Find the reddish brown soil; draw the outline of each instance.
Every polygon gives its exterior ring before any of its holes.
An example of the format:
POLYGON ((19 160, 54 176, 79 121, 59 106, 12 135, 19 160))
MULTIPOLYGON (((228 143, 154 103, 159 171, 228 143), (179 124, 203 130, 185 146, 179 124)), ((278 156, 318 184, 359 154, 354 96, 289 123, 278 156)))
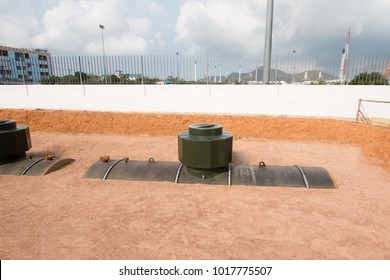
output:
POLYGON ((59 111, 37 110, 33 111, 15 110, 0 110, 0 117, 4 119, 13 119, 22 124, 26 124, 30 126, 31 131, 57 132, 68 133, 95 133, 108 135, 110 134, 160 136, 173 136, 182 130, 186 130, 189 124, 209 122, 223 124, 225 130, 231 131, 236 138, 255 139, 273 139, 307 141, 323 141, 341 144, 351 144, 360 147, 367 158, 381 162, 385 167, 390 169, 390 131, 389 127, 376 127, 350 121, 327 119, 318 119, 256 116, 202 115, 160 114, 140 114, 76 111, 59 111))
POLYGON ((42 177, 21 177, 0 175, 0 259, 390 259, 390 132, 388 128, 371 127, 353 122, 323 119, 308 119, 243 116, 172 115, 83 112, 0 110, 0 119, 15 119, 18 123, 30 125, 33 148, 28 152, 35 155, 53 151, 57 156, 77 159, 73 164, 42 177), (145 160, 152 156, 157 160, 177 161, 177 134, 191 123, 212 122, 219 123, 234 134, 234 146, 233 161, 237 163, 254 164, 262 160, 269 164, 284 165, 322 166, 330 172, 337 186, 335 190, 311 190, 279 187, 269 188, 264 187, 188 185, 162 182, 145 182, 84 179, 83 174, 100 156, 108 154, 113 160, 127 155, 130 159, 145 160))

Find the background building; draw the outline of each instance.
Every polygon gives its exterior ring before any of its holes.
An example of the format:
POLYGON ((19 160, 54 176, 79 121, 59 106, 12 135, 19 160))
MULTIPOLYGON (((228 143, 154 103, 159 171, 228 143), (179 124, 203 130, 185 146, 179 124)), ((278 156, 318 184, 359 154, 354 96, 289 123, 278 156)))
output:
POLYGON ((40 83, 44 79, 48 79, 52 74, 51 60, 52 61, 50 52, 46 49, 29 49, 0 46, 0 83, 40 83))

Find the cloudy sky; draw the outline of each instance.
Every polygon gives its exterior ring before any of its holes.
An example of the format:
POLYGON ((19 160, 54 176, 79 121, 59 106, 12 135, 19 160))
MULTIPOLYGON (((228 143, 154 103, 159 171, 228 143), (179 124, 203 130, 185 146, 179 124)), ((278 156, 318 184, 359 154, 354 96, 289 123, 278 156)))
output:
MULTIPOLYGON (((100 55, 102 51, 102 41, 99 24, 105 24, 104 34, 106 53, 111 55, 120 54, 170 54, 178 52, 184 54, 212 54, 231 55, 258 54, 263 52, 267 0, 77 0, 0 0, 0 20, 2 24, 0 35, 0 45, 19 47, 48 48, 54 55, 100 55)), ((345 44, 345 27, 352 27, 351 51, 369 53, 388 53, 390 49, 390 0, 326 0, 321 1, 309 0, 275 0, 273 52, 291 52, 295 50, 300 53, 339 53, 345 44)))

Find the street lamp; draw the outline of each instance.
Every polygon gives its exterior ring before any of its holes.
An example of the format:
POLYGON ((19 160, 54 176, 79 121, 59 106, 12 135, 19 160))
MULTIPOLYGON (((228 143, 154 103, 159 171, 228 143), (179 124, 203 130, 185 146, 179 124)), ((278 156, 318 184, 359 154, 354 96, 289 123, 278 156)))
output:
POLYGON ((177 51, 176 56, 177 59, 176 60, 177 64, 176 62, 177 66, 177 83, 179 83, 179 54, 177 51))
POLYGON ((239 67, 239 81, 238 81, 240 85, 241 83, 241 64, 239 67))
POLYGON ((104 39, 104 32, 105 26, 101 24, 99 24, 99 28, 101 29, 102 35, 102 39, 103 55, 104 72, 105 83, 107 84, 107 75, 106 58, 105 54, 104 39))

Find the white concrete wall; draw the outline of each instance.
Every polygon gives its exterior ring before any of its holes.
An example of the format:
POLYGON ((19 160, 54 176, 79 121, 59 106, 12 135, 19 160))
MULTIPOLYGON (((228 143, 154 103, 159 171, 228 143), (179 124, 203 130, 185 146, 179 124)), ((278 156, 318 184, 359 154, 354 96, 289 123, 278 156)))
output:
MULTIPOLYGON (((359 99, 368 99, 386 101, 390 101, 390 86, 329 86, 287 85, 144 85, 28 85, 0 85, 0 108, 29 109, 38 109, 88 110, 101 111, 133 112, 186 113, 237 114, 276 115, 346 118, 355 118, 359 99)), ((390 104, 378 104, 364 103, 363 108, 369 117, 390 118, 390 104)))

